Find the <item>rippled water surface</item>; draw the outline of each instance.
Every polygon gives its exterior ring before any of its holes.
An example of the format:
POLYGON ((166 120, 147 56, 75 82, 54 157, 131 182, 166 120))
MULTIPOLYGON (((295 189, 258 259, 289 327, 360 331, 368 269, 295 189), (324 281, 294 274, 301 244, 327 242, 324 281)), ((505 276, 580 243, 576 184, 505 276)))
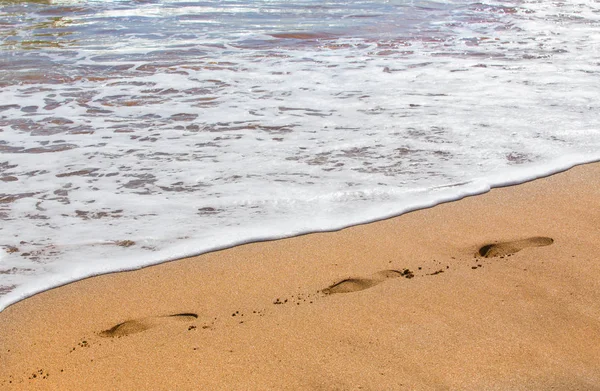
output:
POLYGON ((0 308, 33 293, 89 275, 132 268, 254 240, 343 227, 486 191, 491 186, 515 183, 600 158, 600 2, 596 0, 554 1, 233 1, 64 1, 0 1, 0 308))

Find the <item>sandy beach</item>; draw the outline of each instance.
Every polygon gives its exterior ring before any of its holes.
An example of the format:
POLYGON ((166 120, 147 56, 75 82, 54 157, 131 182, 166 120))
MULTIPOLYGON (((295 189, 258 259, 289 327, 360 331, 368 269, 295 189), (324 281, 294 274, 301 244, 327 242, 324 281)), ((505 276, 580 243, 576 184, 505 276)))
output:
POLYGON ((577 167, 553 176, 381 221, 333 232, 251 244, 134 271, 98 276, 41 293, 11 306, 0 313, 0 389, 5 390, 486 390, 600 390, 600 162, 577 167))

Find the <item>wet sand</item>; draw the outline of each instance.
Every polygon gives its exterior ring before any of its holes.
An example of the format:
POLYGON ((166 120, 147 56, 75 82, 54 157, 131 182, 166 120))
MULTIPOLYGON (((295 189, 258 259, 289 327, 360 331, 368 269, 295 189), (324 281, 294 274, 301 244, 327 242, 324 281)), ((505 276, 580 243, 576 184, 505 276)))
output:
POLYGON ((288 239, 250 244, 139 270, 95 277, 45 292, 15 304, 0 312, 0 388, 4 390, 168 390, 405 390, 547 390, 551 389, 594 390, 600 387, 600 163, 579 166, 560 174, 378 222, 329 233, 312 234, 288 239))

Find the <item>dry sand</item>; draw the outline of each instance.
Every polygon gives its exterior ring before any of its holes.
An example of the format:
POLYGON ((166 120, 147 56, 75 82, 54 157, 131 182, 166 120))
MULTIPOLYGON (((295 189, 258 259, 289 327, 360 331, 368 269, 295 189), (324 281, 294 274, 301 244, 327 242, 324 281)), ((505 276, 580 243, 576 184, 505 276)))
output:
POLYGON ((600 164, 590 164, 547 178, 403 215, 392 219, 335 232, 306 235, 289 239, 251 244, 140 270, 96 277, 38 294, 0 312, 0 388, 24 390, 399 390, 596 390, 600 389, 600 164))

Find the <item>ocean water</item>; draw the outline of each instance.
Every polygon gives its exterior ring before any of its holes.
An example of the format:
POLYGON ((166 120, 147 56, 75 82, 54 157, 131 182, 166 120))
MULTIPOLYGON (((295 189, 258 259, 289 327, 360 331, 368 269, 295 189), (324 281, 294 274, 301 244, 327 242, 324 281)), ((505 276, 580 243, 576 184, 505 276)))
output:
POLYGON ((358 1, 233 0, 229 1, 85 0, 32 1, 2 0, 0 10, 0 309, 37 292, 95 274, 131 269, 246 242, 335 229, 376 220, 564 170, 576 164, 600 160, 600 1, 592 0, 423 1, 419 0, 358 1))

